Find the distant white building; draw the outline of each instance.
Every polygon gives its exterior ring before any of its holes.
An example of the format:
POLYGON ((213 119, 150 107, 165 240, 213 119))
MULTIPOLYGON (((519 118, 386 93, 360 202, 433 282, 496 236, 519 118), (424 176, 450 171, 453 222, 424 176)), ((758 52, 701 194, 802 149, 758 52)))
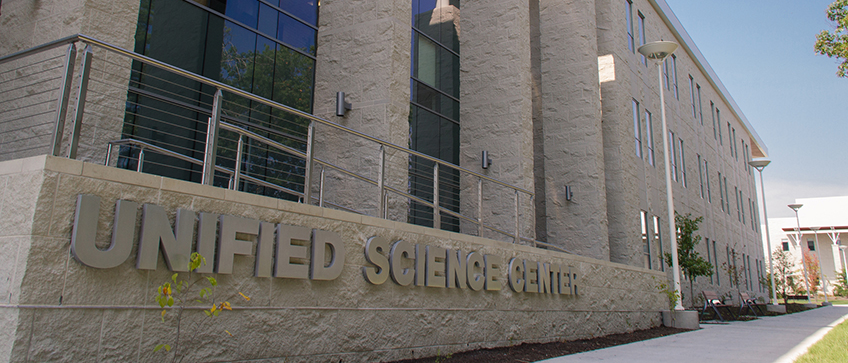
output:
MULTIPOLYGON (((840 240, 845 239, 848 243, 848 196, 838 196, 834 197, 810 198, 796 199, 796 203, 803 205, 798 211, 798 221, 795 217, 785 218, 769 218, 769 234, 772 244, 772 250, 782 250, 792 253, 798 276, 802 278, 803 272, 801 263, 802 259, 802 251, 811 253, 820 260, 823 279, 826 279, 828 292, 832 294, 837 278, 837 271, 843 271, 846 267, 846 259, 845 250, 840 240), (800 240, 798 236, 798 225, 800 225, 800 240)), ((764 240, 764 250, 768 249, 764 240)), ((803 280, 799 280, 803 285, 803 280)))

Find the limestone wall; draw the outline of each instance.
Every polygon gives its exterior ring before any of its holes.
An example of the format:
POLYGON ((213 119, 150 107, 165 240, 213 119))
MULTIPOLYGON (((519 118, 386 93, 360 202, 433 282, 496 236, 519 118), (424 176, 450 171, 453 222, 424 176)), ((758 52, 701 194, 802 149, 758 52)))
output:
MULTIPOLYGON (((66 159, 43 156, 0 163, 0 261, 0 317, 7 328, 0 335, 0 360, 17 361, 140 361, 165 360, 172 353, 152 352, 157 343, 173 343, 176 328, 172 310, 163 324, 155 299, 156 287, 172 277, 160 254, 157 270, 136 270, 136 246, 122 265, 107 270, 84 266, 68 254, 78 194, 96 195, 101 198, 96 241, 102 249, 109 243, 116 200, 162 206, 172 223, 178 208, 318 229, 339 235, 347 253, 340 277, 329 281, 253 277, 256 253, 235 256, 233 274, 212 274, 220 284, 215 294, 233 303, 234 311, 226 311, 209 324, 197 308, 184 311, 183 340, 188 342, 188 360, 234 361, 252 359, 284 359, 288 362, 345 361, 379 361, 435 355, 477 348, 562 339, 574 339, 646 328, 660 324, 659 311, 667 305, 655 286, 665 276, 644 269, 363 216, 66 159), (440 247, 502 258, 505 265, 512 258, 568 266, 576 276, 577 295, 513 292, 507 283, 507 265, 501 269, 502 289, 495 291, 398 285, 390 279, 379 286, 366 282, 361 268, 373 265, 364 258, 365 241, 374 236, 436 248, 440 247), (252 297, 249 302, 241 298, 237 291, 252 297)), ((196 277, 181 272, 180 278, 192 279, 196 277)), ((140 228, 140 209, 135 228, 140 228)), ((139 242, 135 233, 133 247, 139 242)))
MULTIPOLYGON (((0 46, 0 57, 72 35, 83 34, 125 49, 133 50, 139 2, 135 0, 106 1, 101 0, 47 0, 34 2, 18 1, 4 3, 0 24, 4 30, 0 46)), ((58 99, 67 46, 32 55, 0 66, 4 84, 0 91, 6 94, 6 100, 15 99, 20 101, 0 104, 0 119, 3 125, 0 132, 4 154, 0 160, 7 160, 51 152, 56 120, 58 99), (38 65, 37 72, 32 72, 29 65, 38 65), (26 95, 18 99, 21 93, 26 95)), ((130 75, 130 59, 95 49, 78 152, 79 159, 101 163, 107 142, 120 137, 126 103, 126 88, 130 75)), ((85 45, 78 42, 76 60, 67 115, 59 154, 68 155, 71 135, 76 108, 75 102, 79 88, 81 66, 85 45)))

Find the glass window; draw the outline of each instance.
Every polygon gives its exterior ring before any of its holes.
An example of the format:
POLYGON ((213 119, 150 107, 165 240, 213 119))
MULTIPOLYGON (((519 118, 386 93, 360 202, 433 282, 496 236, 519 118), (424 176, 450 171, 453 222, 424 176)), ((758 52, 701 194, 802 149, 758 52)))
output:
MULTIPOLYGON (((645 44, 646 39, 645 34, 645 19, 644 15, 640 12, 638 12, 639 20, 639 30, 638 28, 639 35, 639 45, 640 47, 645 44)), ((647 60, 645 56, 640 54, 642 63, 647 66, 647 60)))
POLYGON ((225 0, 226 6, 224 14, 233 19, 251 28, 256 28, 258 19, 259 3, 257 0, 225 0))
POLYGON ((676 55, 672 54, 671 58, 672 64, 673 89, 674 93, 675 99, 679 100, 678 80, 677 73, 677 59, 676 55))
MULTIPOLYGON (((284 32, 286 45, 278 39, 280 13, 293 3, 307 4, 302 1, 284 2, 280 9, 278 1, 262 2, 255 0, 209 0, 201 1, 143 0, 140 7, 135 50, 156 59, 306 112, 311 112, 314 76, 314 57, 292 50, 289 45, 301 48, 311 47, 307 53, 314 53, 315 30, 306 25, 308 32, 284 32)), ((130 94, 127 101, 148 113, 158 110, 159 114, 128 114, 125 121, 129 135, 137 139, 155 141, 142 130, 165 130, 180 139, 169 141, 183 153, 195 157, 203 153, 203 134, 196 131, 201 127, 205 129, 206 115, 175 106, 173 102, 164 105, 162 100, 130 94)), ((211 90, 177 76, 153 69, 134 65, 133 83, 140 89, 168 89, 161 96, 208 109, 211 105, 211 90)), ((270 108, 225 92, 224 108, 228 117, 235 117, 291 135, 301 135, 305 129, 302 120, 272 112, 270 108)), ((194 165, 178 160, 167 160, 151 155, 150 163, 145 163, 145 172, 192 181, 200 176, 194 165)), ((284 157, 267 156, 263 160, 245 160, 251 170, 265 170, 262 174, 252 173, 254 177, 279 178, 280 167, 271 168, 269 163, 284 157)), ((295 183, 296 173, 283 177, 295 183)), ((317 20, 317 3, 313 3, 313 17, 317 20)), ((131 161, 125 161, 125 167, 134 168, 131 161)), ((275 193, 270 190, 265 194, 270 196, 275 193)))
POLYGON ((220 78, 221 82, 248 92, 252 92, 253 78, 253 69, 257 35, 253 32, 235 23, 228 21, 224 21, 224 34, 220 70, 220 78))
POLYGON ((645 137, 647 149, 647 159, 650 165, 654 166, 654 156, 653 139, 652 135, 653 131, 652 122, 652 114, 646 109, 644 113, 646 122, 646 132, 645 137))
POLYGON ((721 207, 722 211, 725 211, 725 199, 724 188, 722 184, 722 177, 720 171, 718 174, 718 178, 720 189, 720 198, 721 207))
POLYGON ((257 29, 262 33, 266 35, 273 36, 277 33, 278 23, 278 16, 279 12, 271 7, 261 2, 259 12, 257 29))
POLYGON ((697 118, 697 109, 695 97, 694 79, 690 74, 689 77, 690 95, 693 113, 693 117, 697 118))
POLYGON ((641 238, 643 246, 643 266, 647 269, 652 269, 652 261, 649 237, 648 230, 648 226, 647 211, 640 211, 640 216, 641 238))
POLYGON ((641 131, 641 127, 639 117, 640 113, 639 108, 639 103, 633 98, 632 103, 633 126, 634 130, 635 144, 636 156, 640 158, 642 157, 642 148, 641 131))
POLYGON ((718 261, 717 248, 716 241, 714 240, 712 241, 713 247, 713 253, 714 261, 715 263, 713 264, 715 269, 716 283, 719 287, 720 285, 719 265, 718 261))
POLYGON ((687 187, 686 169, 685 156, 684 145, 684 141, 681 139, 679 139, 680 164, 681 165, 680 170, 681 168, 681 181, 683 188, 687 187))
POLYGON ((733 149, 734 151, 733 144, 733 140, 731 132, 731 127, 730 122, 727 122, 727 132, 729 140, 729 146, 731 154, 732 157, 733 153, 733 149))
MULTIPOLYGON (((314 26, 317 26, 318 10, 318 0, 279 0, 279 7, 283 9, 298 18, 314 26)), ((270 3, 276 3, 276 0, 271 0, 270 3)))
MULTIPOLYGON (((458 30, 460 13, 458 0, 412 0, 412 42, 411 47, 412 59, 410 79, 411 94, 409 148, 454 164, 459 164, 459 51, 458 30)), ((410 160, 409 187, 411 194, 426 200, 433 197, 433 187, 432 175, 434 163, 413 156, 410 160)), ((459 176, 447 171, 439 177, 440 206, 459 212, 459 176)), ((432 206, 412 202, 409 223, 432 226, 434 218, 432 206)), ((458 231, 459 219, 442 214, 439 228, 458 231)))
POLYGON ((716 110, 713 102, 711 100, 710 105, 710 106, 712 117, 713 128, 714 134, 714 139, 718 139, 717 133, 716 120, 716 110))
POLYGON ((696 84, 697 95, 698 109, 698 115, 701 127, 702 125, 703 127, 703 118, 702 107, 701 92, 701 88, 699 84, 696 84))
POLYGON ((676 160, 677 150, 676 144, 674 141, 675 139, 674 134, 671 130, 668 133, 669 140, 671 145, 671 149, 669 155, 670 159, 671 173, 672 180, 676 181, 678 180, 677 171, 677 164, 676 160))
POLYGON ((664 256, 663 250, 663 246, 661 238, 661 233, 660 220, 658 216, 652 216, 653 224, 652 222, 653 228, 653 238, 654 242, 658 248, 658 256, 660 256, 660 269, 664 272, 664 260, 662 256, 664 256))
POLYGON ((702 160, 700 154, 697 154, 698 167, 699 171, 699 195, 703 200, 705 192, 704 185, 704 180, 703 165, 702 160))
POLYGON ((631 52, 635 53, 634 41, 633 30, 632 7, 632 1, 628 0, 626 2, 626 23, 628 42, 628 48, 631 52))
POLYGON ((717 107, 715 110, 716 115, 716 119, 718 126, 717 128, 718 132, 718 139, 720 143, 720 145, 723 145, 723 140, 721 128, 720 111, 717 107))
POLYGON ((788 252, 789 250, 789 242, 787 241, 782 241, 782 250, 788 252))
POLYGON ((741 212, 740 203, 741 193, 738 189, 738 187, 734 187, 734 191, 736 202, 737 211, 737 215, 738 221, 742 222, 741 216, 741 212))
POLYGON ((814 240, 808 240, 807 242, 807 246, 809 251, 816 251, 816 248, 814 240))
POLYGON ((730 215, 729 198, 729 189, 727 184, 727 180, 726 175, 723 179, 725 195, 726 207, 726 211, 728 215, 730 215))
POLYGON ((733 143, 732 148, 733 146, 733 154, 736 160, 738 161, 738 141, 736 137, 736 135, 735 128, 732 128, 732 133, 733 143))
MULTIPOLYGON (((729 246, 726 246, 727 262, 729 267, 732 266, 735 271, 736 263, 735 259, 731 261, 731 254, 729 246)), ((733 280, 733 276, 729 276, 730 286, 731 287, 732 287, 734 282, 733 280)), ((735 252, 734 250, 734 254, 735 256, 735 252)))
POLYGON ((706 176, 707 193, 707 198, 709 203, 711 203, 711 186, 710 179, 709 174, 710 176, 709 170, 709 166, 708 161, 704 160, 704 172, 706 176))
MULTIPOLYGON (((704 239, 706 247, 707 261, 707 262, 711 264, 716 264, 712 261, 710 247, 710 243, 709 239, 705 238, 704 239)), ((714 284, 713 275, 714 274, 710 274, 710 284, 714 284)))
POLYGON ((317 34, 316 30, 294 19, 283 13, 279 13, 278 18, 278 26, 276 35, 277 39, 295 48, 312 55, 315 55, 315 41, 317 34))

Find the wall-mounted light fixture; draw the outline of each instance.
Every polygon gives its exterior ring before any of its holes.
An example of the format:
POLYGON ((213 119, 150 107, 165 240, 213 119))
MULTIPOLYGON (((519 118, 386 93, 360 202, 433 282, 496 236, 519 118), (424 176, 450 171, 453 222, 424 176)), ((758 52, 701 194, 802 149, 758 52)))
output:
POLYGON ((573 194, 571 186, 565 185, 565 197, 566 201, 572 201, 573 197, 573 194))
POLYGON ((336 101, 336 116, 344 117, 347 110, 352 110, 352 105, 345 101, 345 92, 337 92, 336 101))
POLYGON ((489 158, 489 156, 488 151, 484 150, 483 152, 482 150, 482 161, 481 165, 483 169, 487 169, 491 166, 492 162, 491 158, 489 158))

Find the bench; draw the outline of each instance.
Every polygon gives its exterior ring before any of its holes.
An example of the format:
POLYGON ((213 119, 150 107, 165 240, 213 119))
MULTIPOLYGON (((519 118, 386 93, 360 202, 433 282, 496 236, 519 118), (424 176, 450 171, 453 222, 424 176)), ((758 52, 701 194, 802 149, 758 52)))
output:
MULTIPOLYGON (((745 308, 749 309, 755 316, 759 316, 757 314, 756 308, 761 305, 757 303, 754 299, 752 299, 748 293, 744 292, 740 292, 740 307, 738 315, 742 315, 745 308)), ((764 315, 761 306, 760 308, 760 313, 764 315)))
POLYGON ((706 314, 709 307, 713 310, 720 321, 724 322, 724 319, 719 310, 720 308, 724 308, 730 316, 731 318, 736 319, 733 314, 733 311, 730 309, 731 305, 724 304, 724 303, 720 298, 718 294, 714 291, 708 290, 703 290, 702 293, 705 301, 704 306, 702 310, 702 314, 706 314))

